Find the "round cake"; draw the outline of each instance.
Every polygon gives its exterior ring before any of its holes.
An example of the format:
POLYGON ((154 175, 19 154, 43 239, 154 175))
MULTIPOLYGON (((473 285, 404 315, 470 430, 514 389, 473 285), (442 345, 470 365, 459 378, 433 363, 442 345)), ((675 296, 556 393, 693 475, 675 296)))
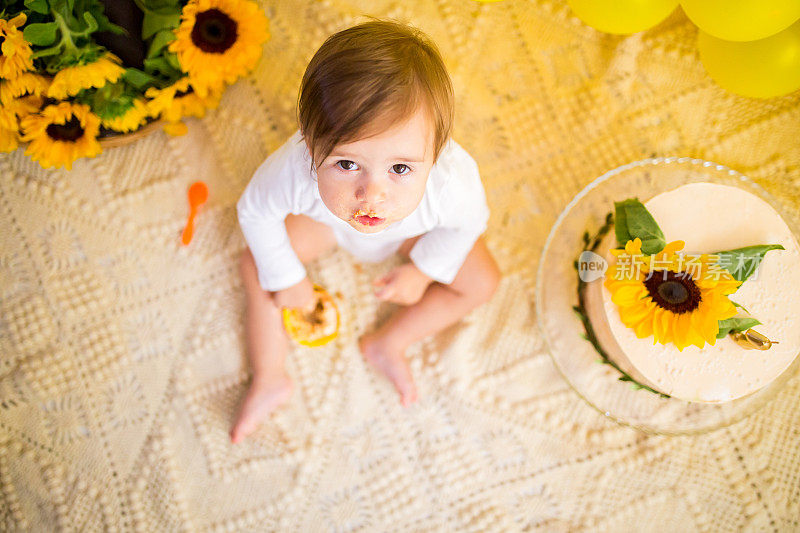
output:
MULTIPOLYGON (((752 328, 774 342, 768 350, 746 349, 730 335, 699 347, 692 345, 680 348, 672 343, 655 342, 653 335, 639 337, 634 330, 623 323, 619 306, 612 301, 612 295, 601 278, 585 284, 584 306, 598 342, 609 358, 639 383, 670 396, 693 402, 725 402, 751 394, 773 381, 790 365, 800 350, 800 300, 796 292, 800 284, 800 249, 786 223, 770 205, 754 195, 736 187, 707 183, 692 183, 653 197, 643 204, 663 231, 665 242, 684 241, 686 254, 707 254, 757 245, 776 244, 785 248, 770 251, 764 255, 757 270, 730 295, 730 299, 761 323, 752 328)), ((608 261, 611 269, 619 257, 610 251, 620 247, 612 230, 595 251, 608 261)))

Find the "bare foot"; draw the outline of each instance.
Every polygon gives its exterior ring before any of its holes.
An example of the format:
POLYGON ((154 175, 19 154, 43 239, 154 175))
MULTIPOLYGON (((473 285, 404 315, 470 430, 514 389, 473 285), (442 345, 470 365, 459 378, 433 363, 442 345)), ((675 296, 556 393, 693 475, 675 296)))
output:
POLYGON ((392 347, 385 339, 376 333, 364 335, 359 341, 360 350, 367 361, 377 370, 387 376, 394 385, 401 397, 401 403, 406 407, 417 400, 417 389, 403 351, 392 347))
POLYGON ((231 442, 236 444, 253 432, 264 419, 276 408, 287 401, 293 391, 293 384, 289 376, 284 373, 265 381, 258 381, 254 379, 241 406, 235 423, 230 432, 231 442))

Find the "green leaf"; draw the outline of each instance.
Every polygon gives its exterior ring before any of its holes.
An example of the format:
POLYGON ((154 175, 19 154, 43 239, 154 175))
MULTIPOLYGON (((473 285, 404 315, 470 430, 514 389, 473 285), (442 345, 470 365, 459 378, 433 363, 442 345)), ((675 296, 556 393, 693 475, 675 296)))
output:
POLYGON ((160 56, 154 58, 144 59, 145 72, 163 72, 163 70, 171 68, 164 57, 160 56))
POLYGON ((99 27, 98 23, 90 12, 83 12, 83 18, 87 24, 87 28, 85 32, 90 33, 97 31, 99 27))
POLYGON ((37 13, 44 14, 49 14, 50 12, 49 6, 46 0, 25 0, 24 5, 29 9, 37 13))
POLYGON ((99 31, 120 35, 127 35, 130 33, 125 28, 113 23, 107 18, 103 12, 93 9, 91 12, 97 22, 99 27, 99 31))
POLYGON ((144 67, 145 72, 150 74, 159 73, 168 78, 177 78, 181 76, 181 72, 170 65, 170 64, 164 56, 160 56, 144 60, 144 67))
POLYGON ((663 233, 653 217, 638 199, 633 198, 620 202, 615 202, 615 232, 619 246, 624 247, 627 241, 639 238, 642 242, 642 253, 650 255, 660 252, 667 245, 663 233))
POLYGON ((126 81, 135 87, 140 90, 147 86, 156 84, 158 80, 151 75, 136 68, 127 68, 123 76, 126 81))
POLYGON ((728 319, 719 321, 719 331, 716 338, 718 339, 722 339, 732 331, 736 331, 738 332, 745 331, 757 325, 761 324, 761 322, 754 318, 750 317, 734 317, 728 319))
POLYGON ((181 11, 181 0, 133 0, 142 11, 152 11, 163 12, 168 10, 177 11, 181 11))
POLYGON ((49 4, 52 10, 57 11, 60 13, 71 12, 71 6, 66 5, 66 0, 49 0, 49 4))
POLYGON ((179 72, 181 71, 181 67, 180 63, 176 54, 172 53, 165 53, 164 56, 169 64, 172 67, 179 72))
POLYGON ((49 22, 47 23, 35 23, 29 24, 24 28, 23 35, 26 41, 37 46, 47 46, 52 45, 55 41, 58 28, 58 24, 54 22, 49 22))
POLYGON ((625 202, 615 202, 615 231, 618 247, 624 247, 627 242, 633 239, 628 230, 627 223, 627 219, 625 207, 625 202))
POLYGON ((750 246, 727 251, 718 252, 714 254, 719 256, 717 263, 722 267, 729 271, 733 278, 739 281, 745 281, 755 272, 766 253, 771 250, 784 250, 783 246, 775 244, 770 245, 762 245, 750 246))
POLYGON ((160 31, 167 29, 172 29, 177 28, 180 22, 180 11, 176 12, 169 11, 163 12, 145 11, 142 26, 142 39, 146 40, 160 31))
POLYGON ((74 10, 74 0, 48 0, 51 10, 51 12, 57 12, 63 16, 69 16, 73 14, 74 10))
POLYGON ((749 311, 743 306, 731 300, 730 300, 733 305, 738 308, 742 309, 745 313, 749 313, 749 311))
POLYGON ((34 52, 31 57, 34 59, 51 56, 61 53, 60 52, 58 47, 51 47, 45 49, 34 52))
POLYGON ((115 83, 108 83, 100 88, 94 88, 83 90, 75 97, 77 101, 90 105, 93 112, 102 118, 108 120, 122 116, 125 112, 133 106, 136 94, 136 90, 122 80, 115 83))
POLYGON ((150 46, 147 55, 148 58, 157 57, 168 44, 175 39, 175 35, 172 30, 166 29, 168 30, 162 30, 156 33, 150 46))

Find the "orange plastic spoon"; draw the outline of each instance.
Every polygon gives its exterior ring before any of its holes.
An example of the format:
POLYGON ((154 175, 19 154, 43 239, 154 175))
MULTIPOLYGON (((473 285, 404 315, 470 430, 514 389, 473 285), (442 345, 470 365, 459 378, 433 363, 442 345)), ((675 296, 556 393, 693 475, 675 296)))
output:
POLYGON ((194 226, 194 220, 200 206, 206 202, 208 198, 208 187, 203 181, 197 181, 192 184, 188 191, 188 197, 190 208, 190 212, 187 223, 182 235, 182 241, 183 245, 187 245, 192 241, 194 226))

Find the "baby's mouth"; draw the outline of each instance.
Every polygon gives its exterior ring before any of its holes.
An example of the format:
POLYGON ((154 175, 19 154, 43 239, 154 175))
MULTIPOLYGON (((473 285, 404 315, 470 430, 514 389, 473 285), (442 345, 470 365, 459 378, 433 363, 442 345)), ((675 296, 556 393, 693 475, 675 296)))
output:
POLYGON ((382 217, 377 216, 375 212, 371 210, 367 211, 363 209, 358 209, 352 216, 353 220, 354 220, 360 224, 367 226, 375 226, 383 223, 386 219, 382 217))

